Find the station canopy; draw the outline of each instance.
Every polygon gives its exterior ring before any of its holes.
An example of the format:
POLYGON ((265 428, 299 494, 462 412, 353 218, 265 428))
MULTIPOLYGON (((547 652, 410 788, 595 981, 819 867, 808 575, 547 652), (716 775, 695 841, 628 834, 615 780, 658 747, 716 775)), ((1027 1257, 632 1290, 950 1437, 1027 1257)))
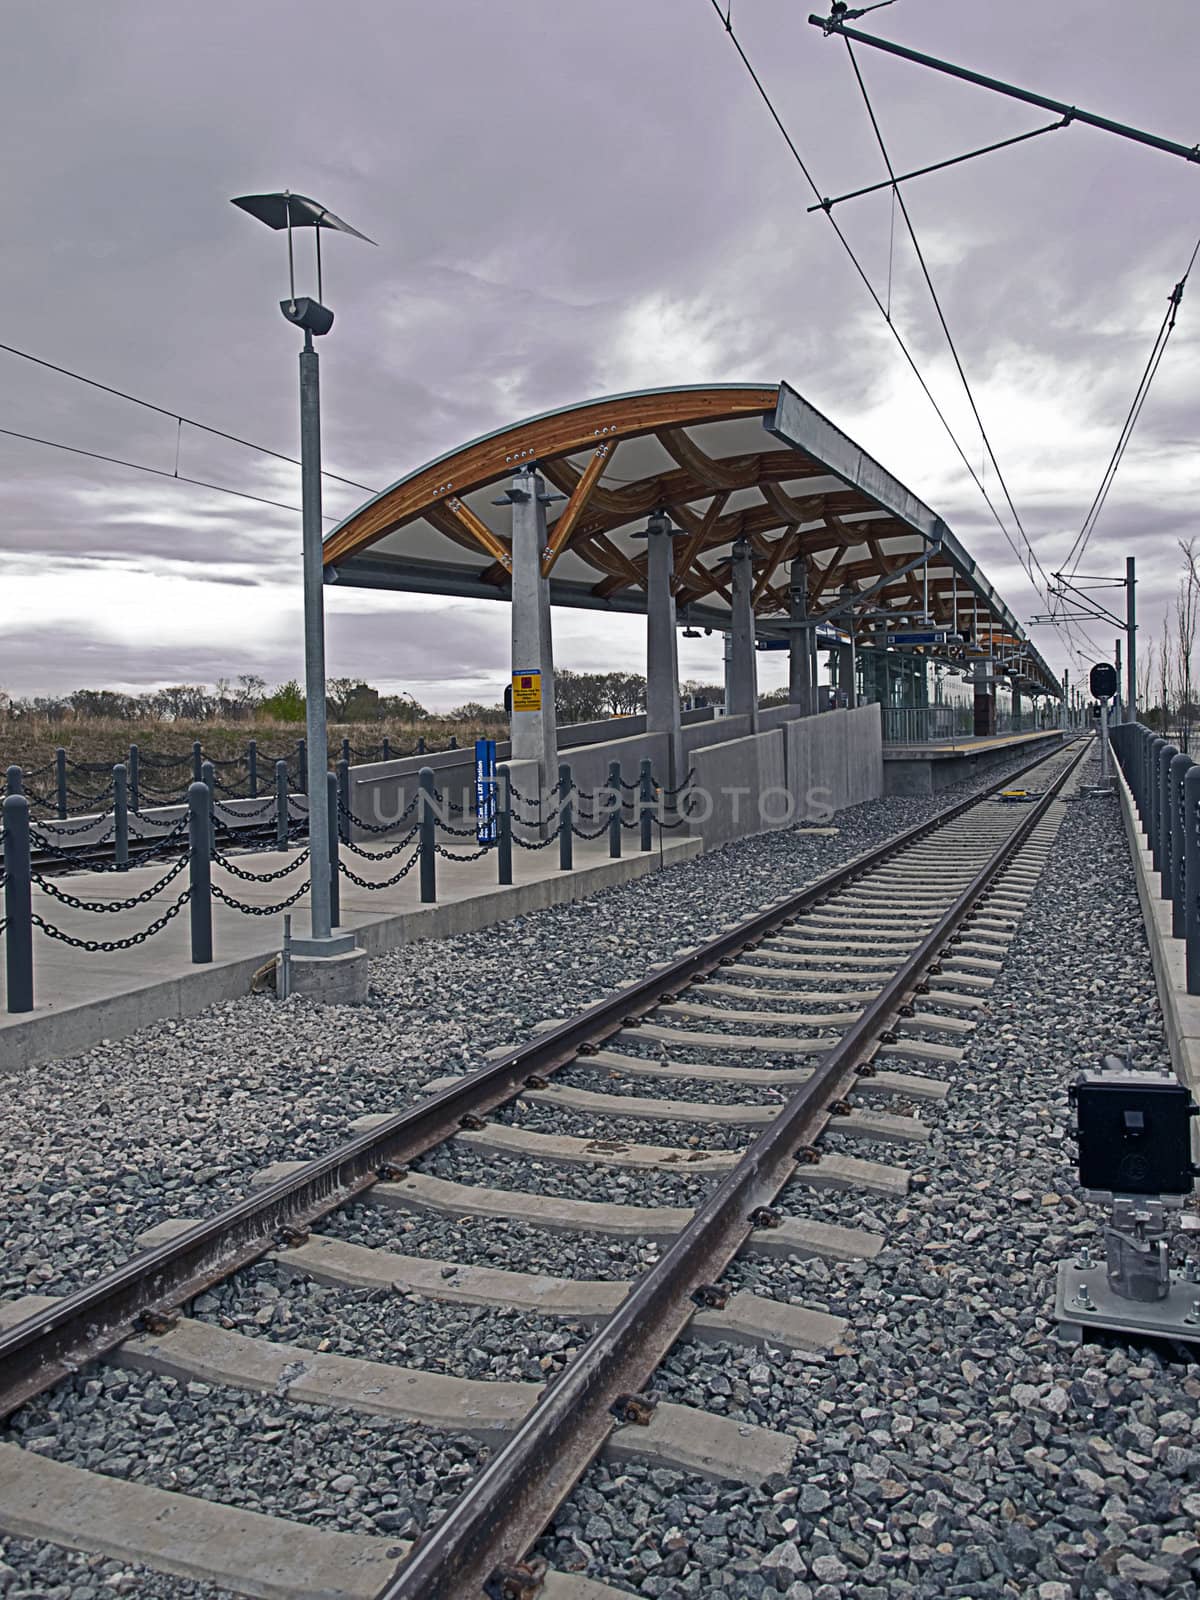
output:
POLYGON ((807 615, 874 645, 941 630, 951 638, 919 647, 936 656, 991 657, 1019 688, 1060 694, 1058 683, 1018 622, 943 521, 787 384, 676 387, 602 398, 537 416, 479 438, 411 473, 368 501, 327 535, 323 546, 327 583, 470 598, 511 598, 510 506, 503 492, 519 468, 537 466, 549 489, 547 544, 542 564, 552 605, 645 614, 647 578, 646 517, 664 511, 677 529, 673 556, 679 621, 724 630, 732 619, 732 546, 745 540, 753 559, 756 630, 761 637, 787 633, 791 562, 807 558, 807 615))

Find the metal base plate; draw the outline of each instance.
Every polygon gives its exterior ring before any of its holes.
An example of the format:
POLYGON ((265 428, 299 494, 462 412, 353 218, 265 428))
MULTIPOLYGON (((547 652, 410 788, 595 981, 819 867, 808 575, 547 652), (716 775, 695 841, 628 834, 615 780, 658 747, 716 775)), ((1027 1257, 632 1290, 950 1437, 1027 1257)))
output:
POLYGON ((1060 1337, 1080 1343, 1086 1329, 1099 1329, 1200 1343, 1200 1310, 1195 1309, 1200 1301, 1200 1284, 1172 1271, 1169 1296, 1156 1302, 1135 1301, 1114 1295, 1108 1284, 1104 1265, 1081 1269, 1071 1261, 1062 1261, 1058 1267, 1054 1317, 1060 1324, 1060 1337), (1081 1284, 1087 1286, 1087 1305, 1080 1305, 1078 1295, 1081 1284))
POLYGON ((353 933, 336 934, 324 939, 317 939, 293 936, 290 945, 290 953, 297 956, 310 957, 332 957, 346 954, 356 949, 356 941, 353 933))

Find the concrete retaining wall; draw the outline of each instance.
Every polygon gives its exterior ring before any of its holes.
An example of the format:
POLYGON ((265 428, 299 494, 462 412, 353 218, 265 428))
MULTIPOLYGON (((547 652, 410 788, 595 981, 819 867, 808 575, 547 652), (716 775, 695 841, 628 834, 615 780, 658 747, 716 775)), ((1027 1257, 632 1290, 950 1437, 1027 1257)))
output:
POLYGON ((873 705, 851 710, 837 710, 789 722, 783 730, 787 755, 787 782, 795 804, 797 821, 819 822, 843 809, 883 795, 882 739, 878 705, 873 705))
POLYGON ((693 753, 691 765, 695 772, 691 785, 691 831, 700 835, 706 850, 734 839, 784 825, 792 819, 785 774, 784 740, 780 729, 700 748, 693 753))

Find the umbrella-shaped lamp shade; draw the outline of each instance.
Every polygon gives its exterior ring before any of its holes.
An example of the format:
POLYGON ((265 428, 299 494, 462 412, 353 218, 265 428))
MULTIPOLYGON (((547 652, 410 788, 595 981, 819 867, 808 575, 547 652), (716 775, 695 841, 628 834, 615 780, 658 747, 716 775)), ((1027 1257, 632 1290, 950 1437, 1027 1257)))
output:
POLYGON ((300 227, 327 228, 346 233, 370 243, 374 242, 314 200, 306 196, 285 192, 241 196, 231 202, 275 230, 300 227))

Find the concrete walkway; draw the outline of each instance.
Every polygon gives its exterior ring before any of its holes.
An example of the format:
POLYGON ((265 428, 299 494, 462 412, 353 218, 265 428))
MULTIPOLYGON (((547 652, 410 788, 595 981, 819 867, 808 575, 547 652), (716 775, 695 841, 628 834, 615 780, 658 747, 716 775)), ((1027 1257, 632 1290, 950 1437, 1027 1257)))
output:
MULTIPOLYGON (((22 1015, 0 1014, 0 1071, 14 1071, 87 1048, 104 1038, 123 1036, 156 1021, 193 1015, 212 1004, 247 994, 254 974, 280 951, 283 914, 247 915, 213 899, 213 962, 201 966, 191 964, 188 906, 147 942, 119 952, 85 952, 34 930, 34 1012, 22 1015)), ((341 928, 356 932, 359 946, 374 954, 411 942, 472 931, 534 910, 579 899, 697 855, 703 850, 700 838, 667 838, 643 855, 627 833, 622 859, 609 860, 606 838, 575 842, 573 871, 559 870, 557 844, 535 852, 514 848, 514 885, 499 887, 495 852, 471 862, 437 861, 437 904, 421 906, 417 867, 392 888, 371 891, 341 878, 341 928)), ((111 941, 127 937, 156 921, 187 885, 186 870, 149 904, 112 914, 75 911, 35 887, 34 914, 76 938, 111 941)), ((131 898, 162 878, 172 863, 163 861, 122 873, 77 873, 54 878, 55 885, 79 900, 109 903, 131 898)), ((259 907, 277 906, 307 879, 307 863, 274 883, 246 883, 214 862, 213 882, 234 899, 259 907)), ((343 860, 356 875, 371 883, 389 878, 412 854, 412 846, 389 859, 367 859, 343 850, 343 860)), ((263 852, 230 856, 241 869, 262 875, 287 865, 297 853, 263 852)), ((297 935, 308 928, 306 894, 291 909, 297 935)), ((468 854, 472 840, 444 840, 455 856, 468 854)))

